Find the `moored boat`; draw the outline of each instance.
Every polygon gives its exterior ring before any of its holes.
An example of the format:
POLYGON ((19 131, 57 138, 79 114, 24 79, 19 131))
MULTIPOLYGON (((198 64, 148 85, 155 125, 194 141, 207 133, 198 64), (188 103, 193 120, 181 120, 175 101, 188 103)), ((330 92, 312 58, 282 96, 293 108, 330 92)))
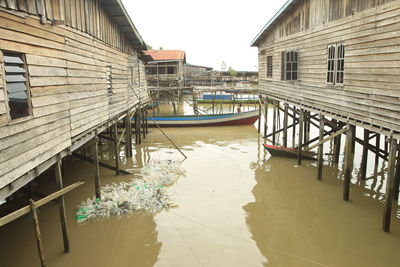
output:
POLYGON ((162 127, 187 127, 210 126, 218 126, 241 125, 250 125, 255 123, 259 117, 259 113, 258 109, 253 111, 246 112, 240 113, 218 114, 204 115, 192 115, 170 116, 150 116, 148 119, 148 123, 149 127, 153 127, 157 124, 162 127))
MULTIPOLYGON (((280 146, 276 146, 265 144, 264 143, 264 148, 273 156, 282 157, 297 158, 298 156, 298 150, 293 148, 289 148, 280 146)), ((301 157, 303 158, 301 159, 315 160, 315 153, 311 152, 304 152, 303 150, 301 157)))

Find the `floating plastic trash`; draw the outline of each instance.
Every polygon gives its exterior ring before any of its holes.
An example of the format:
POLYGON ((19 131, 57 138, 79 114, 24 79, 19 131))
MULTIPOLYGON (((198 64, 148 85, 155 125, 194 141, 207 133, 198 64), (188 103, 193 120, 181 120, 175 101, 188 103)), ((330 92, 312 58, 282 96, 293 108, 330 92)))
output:
POLYGON ((173 194, 167 192, 169 186, 175 183, 179 177, 185 175, 185 171, 181 169, 179 162, 167 160, 168 161, 152 161, 146 166, 141 169, 140 174, 141 178, 135 178, 128 182, 114 183, 105 186, 101 188, 101 198, 89 198, 85 201, 81 202, 77 208, 76 219, 78 223, 97 218, 113 216, 118 216, 131 213, 138 211, 156 212, 169 208, 176 207, 174 200, 173 194))

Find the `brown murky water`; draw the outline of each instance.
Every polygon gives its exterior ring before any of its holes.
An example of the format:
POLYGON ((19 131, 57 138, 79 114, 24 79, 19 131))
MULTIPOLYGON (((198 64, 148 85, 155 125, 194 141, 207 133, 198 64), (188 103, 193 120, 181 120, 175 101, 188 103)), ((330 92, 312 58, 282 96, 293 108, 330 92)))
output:
MULTIPOLYGON (((89 163, 76 160, 66 161, 65 185, 84 180, 86 184, 66 196, 68 222, 71 245, 71 252, 64 255, 57 206, 52 204, 41 207, 39 215, 45 252, 48 265, 57 267, 84 266, 108 267, 113 266, 297 266, 399 266, 397 257, 400 244, 400 221, 394 216, 390 235, 380 230, 383 209, 382 196, 385 185, 382 173, 386 165, 380 165, 375 180, 373 166, 368 169, 370 178, 364 183, 357 179, 360 155, 358 147, 356 154, 356 164, 351 189, 351 201, 347 203, 342 200, 341 164, 335 166, 326 161, 322 183, 316 180, 316 164, 306 160, 302 166, 297 166, 296 160, 272 158, 262 149, 262 142, 254 126, 164 129, 169 137, 175 141, 189 158, 181 163, 187 174, 169 189, 176 195, 177 208, 155 214, 140 213, 129 216, 107 218, 79 225, 75 221, 75 209, 79 202, 94 195, 93 168, 89 163)), ((27 216, 0 228, 0 266, 39 266, 31 218, 27 216)), ((137 170, 152 159, 183 160, 181 156, 157 129, 153 129, 141 145, 134 147, 134 160, 122 158, 124 168, 137 170)), ((102 184, 129 180, 130 176, 116 176, 112 171, 101 169, 102 184)), ((113 162, 106 143, 102 148, 104 161, 113 162)), ((49 186, 43 186, 39 189, 44 192, 54 190, 49 186)), ((189 111, 190 107, 185 106, 181 111, 189 111)))

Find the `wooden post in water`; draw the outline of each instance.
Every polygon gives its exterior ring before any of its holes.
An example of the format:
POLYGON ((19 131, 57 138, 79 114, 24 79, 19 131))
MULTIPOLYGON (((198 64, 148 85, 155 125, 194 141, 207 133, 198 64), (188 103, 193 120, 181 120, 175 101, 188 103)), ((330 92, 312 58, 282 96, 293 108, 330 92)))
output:
MULTIPOLYGON (((317 180, 322 180, 322 176, 323 160, 323 148, 324 144, 322 143, 321 143, 318 148, 318 161, 317 176, 317 180)), ((320 115, 319 135, 319 141, 322 141, 324 137, 324 116, 322 115, 320 115)))
POLYGON ((272 145, 276 146, 276 129, 277 113, 276 115, 277 109, 277 102, 274 98, 273 103, 273 124, 272 129, 273 133, 272 140, 272 145))
POLYGON ((396 165, 395 160, 396 162, 397 144, 397 140, 392 137, 390 137, 390 149, 388 162, 388 172, 386 186, 385 203, 383 219, 383 229, 386 233, 390 231, 390 225, 392 209, 392 202, 394 190, 394 180, 396 165))
MULTIPOLYGON (((340 155, 341 143, 341 139, 342 135, 338 135, 338 136, 334 138, 333 155, 333 162, 336 164, 340 163, 339 162, 340 155)), ((335 120, 332 122, 338 126, 339 126, 339 122, 336 120, 335 120)))
POLYGON ((267 97, 265 99, 264 110, 265 108, 264 113, 264 137, 266 137, 268 132, 268 101, 269 101, 267 97))
POLYGON ((132 157, 132 138, 131 133, 132 135, 131 128, 131 122, 130 117, 130 113, 128 110, 125 120, 125 147, 127 159, 128 158, 132 157))
POLYGON ((304 126, 304 113, 303 109, 300 108, 299 128, 298 148, 298 164, 301 165, 302 161, 303 138, 304 126))
POLYGON ((95 192, 96 198, 101 198, 100 181, 100 172, 99 161, 99 157, 98 146, 99 140, 98 136, 96 136, 94 142, 94 156, 95 174, 95 192))
POLYGON ((284 114, 283 129, 283 146, 286 147, 287 147, 288 139, 288 121, 288 103, 285 103, 284 106, 284 114))
POLYGON ((215 92, 212 92, 212 109, 214 115, 215 113, 215 92))
POLYGON ((295 143, 296 129, 296 106, 293 106, 293 118, 292 116, 293 121, 292 136, 292 145, 293 149, 295 147, 295 143))
POLYGON ((395 175, 394 186, 393 195, 393 199, 398 200, 399 193, 400 179, 400 145, 397 146, 398 152, 397 150, 396 167, 395 175))
MULTIPOLYGON (((65 203, 64 197, 62 194, 58 199, 59 212, 63 239, 64 248, 64 252, 69 252, 70 248, 68 233, 66 222, 65 203)), ((63 184, 61 167, 62 161, 60 156, 58 156, 56 165, 55 166, 55 173, 57 188, 57 190, 62 190, 63 188, 63 184)))
POLYGON ((376 145, 375 160, 375 170, 377 170, 379 163, 379 156, 380 140, 380 135, 378 132, 376 135, 376 142, 375 147, 376 145))
POLYGON ((350 182, 353 168, 353 158, 352 147, 354 136, 355 130, 355 126, 351 125, 349 130, 347 131, 346 135, 345 152, 344 173, 343 194, 343 198, 345 201, 349 201, 350 182))
MULTIPOLYGON (((141 129, 142 127, 141 131, 143 135, 143 139, 147 138, 146 137, 145 124, 145 115, 144 108, 142 108, 141 111, 141 120, 142 118, 141 125, 142 125, 141 129)), ((179 90, 178 92, 180 92, 179 90)))
POLYGON ((38 217, 36 208, 33 200, 31 198, 30 201, 30 206, 32 214, 32 216, 34 224, 35 234, 38 249, 39 259, 40 257, 41 266, 44 267, 46 266, 46 262, 45 260, 44 253, 41 236, 40 230, 38 217))
POLYGON ((145 113, 146 117, 145 122, 145 129, 147 135, 148 133, 148 111, 149 110, 145 109, 145 113))
POLYGON ((366 144, 370 143, 369 142, 370 131, 368 129, 364 129, 364 142, 367 143, 363 145, 362 157, 361 164, 360 173, 361 177, 359 177, 363 180, 367 179, 366 178, 367 167, 368 159, 368 147, 366 144))
POLYGON ((262 100, 262 96, 260 94, 259 97, 259 112, 258 116, 259 114, 258 123, 258 133, 261 133, 261 121, 262 103, 261 105, 262 100))
POLYGON ((118 139, 118 124, 119 123, 115 122, 114 127, 114 150, 115 160, 116 174, 118 175, 120 174, 119 157, 118 139))

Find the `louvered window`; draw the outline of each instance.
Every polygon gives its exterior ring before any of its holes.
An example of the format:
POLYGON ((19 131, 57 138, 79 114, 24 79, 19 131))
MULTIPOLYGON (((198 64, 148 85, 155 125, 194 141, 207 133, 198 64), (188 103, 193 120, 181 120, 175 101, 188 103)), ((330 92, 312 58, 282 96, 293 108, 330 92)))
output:
POLYGON ((111 96, 113 94, 112 81, 112 70, 111 66, 107 66, 106 75, 107 91, 109 96, 111 96))
POLYGON ((345 61, 344 63, 345 51, 345 45, 343 44, 336 44, 332 45, 328 45, 327 65, 327 83, 332 84, 343 84, 344 78, 344 67, 345 61))
POLYGON ((272 56, 267 56, 267 77, 271 77, 273 76, 272 61, 272 56))
POLYGON ((28 116, 31 114, 30 109, 30 94, 27 81, 27 75, 26 66, 23 54, 19 54, 4 52, 4 61, 5 71, 6 85, 8 101, 9 110, 11 119, 16 119, 28 116))
POLYGON ((281 75, 282 80, 287 80, 289 81, 294 80, 298 80, 298 52, 296 51, 287 51, 282 53, 282 77, 281 75))

